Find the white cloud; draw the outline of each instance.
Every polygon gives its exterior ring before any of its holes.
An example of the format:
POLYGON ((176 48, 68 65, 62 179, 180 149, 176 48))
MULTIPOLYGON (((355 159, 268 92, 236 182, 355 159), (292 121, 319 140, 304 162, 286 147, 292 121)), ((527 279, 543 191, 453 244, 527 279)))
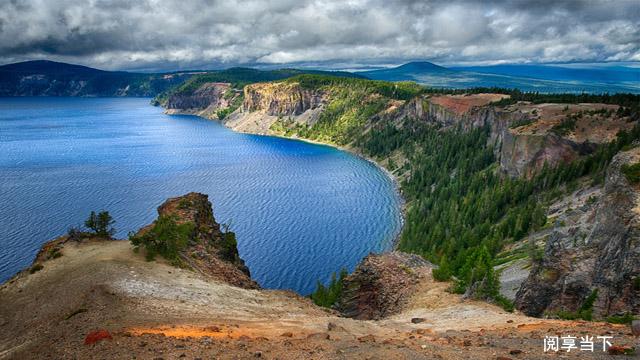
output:
POLYGON ((453 0, 449 1, 355 0, 348 1, 332 0, 220 1, 206 0, 89 0, 10 0, 0 2, 0 63, 42 58, 79 63, 109 69, 150 69, 203 68, 246 64, 313 63, 335 64, 378 63, 397 63, 408 60, 425 59, 440 63, 475 63, 590 61, 638 61, 640 50, 640 8, 635 1, 547 1, 543 0, 499 1, 453 0))

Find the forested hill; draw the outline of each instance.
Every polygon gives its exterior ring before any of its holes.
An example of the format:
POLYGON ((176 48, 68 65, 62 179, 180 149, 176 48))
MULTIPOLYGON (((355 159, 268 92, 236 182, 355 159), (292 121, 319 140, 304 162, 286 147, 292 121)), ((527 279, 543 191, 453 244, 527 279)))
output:
POLYGON ((185 84, 180 90, 186 91, 203 83, 212 81, 232 83, 238 85, 264 81, 278 80, 305 73, 330 74, 337 76, 359 77, 361 76, 343 72, 327 72, 311 70, 284 69, 263 71, 249 68, 233 68, 224 70, 202 71, 186 71, 166 73, 136 73, 120 71, 105 71, 83 66, 43 60, 38 60, 0 66, 0 96, 123 96, 154 97, 158 95, 177 88, 193 77, 193 81, 185 84))
MULTIPOLYGON (((524 294, 514 296, 520 285, 525 289, 538 284, 538 275, 553 272, 559 282, 573 277, 580 268, 544 268, 546 242, 563 236, 549 237, 549 233, 572 234, 579 248, 592 229, 576 219, 572 210, 615 206, 607 195, 601 198, 578 195, 605 192, 606 174, 611 173, 610 164, 616 155, 634 148, 640 137, 638 122, 639 95, 625 94, 610 95, 540 94, 498 89, 442 90, 425 88, 411 82, 391 82, 309 75, 301 75, 280 81, 257 83, 234 89, 213 84, 203 84, 191 94, 175 94, 167 103, 172 111, 188 112, 222 120, 227 126, 238 131, 273 134, 308 139, 342 146, 372 158, 390 170, 399 180, 407 205, 406 221, 398 246, 400 250, 418 254, 440 265, 434 276, 442 280, 453 279, 454 290, 475 297, 499 302, 509 309, 514 298, 523 310, 539 315, 539 304, 524 294), (501 266, 513 266, 520 277, 510 289, 501 289, 501 266), (574 198, 586 203, 566 205, 566 200, 574 198), (195 104, 192 109, 179 104, 195 104)), ((595 274, 588 274, 579 291, 563 290, 573 301, 565 304, 541 303, 544 311, 575 311, 595 289, 595 274)), ((601 286, 599 301, 623 297, 621 309, 631 310, 634 301, 619 294, 617 290, 632 286, 640 270, 630 268, 623 278, 601 286)), ((625 228, 604 225, 616 236, 625 237, 625 228)), ((635 255, 627 247, 619 250, 631 259, 635 255)), ((612 310, 602 306, 598 316, 607 315, 612 310)), ((594 232, 592 244, 602 240, 594 232)), ((597 258, 601 253, 594 251, 592 256, 597 258)))
POLYGON ((191 73, 151 74, 104 71, 83 66, 40 60, 0 66, 0 96, 153 96, 171 87, 181 83, 190 77, 191 73))

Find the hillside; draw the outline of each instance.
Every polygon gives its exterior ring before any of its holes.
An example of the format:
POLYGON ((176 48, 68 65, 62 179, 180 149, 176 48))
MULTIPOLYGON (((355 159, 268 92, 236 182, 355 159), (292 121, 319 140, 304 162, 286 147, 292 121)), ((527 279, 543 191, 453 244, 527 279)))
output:
POLYGON ((557 66, 539 65, 505 65, 445 68, 428 62, 412 62, 397 67, 359 72, 359 73, 371 79, 390 81, 413 81, 430 87, 451 88, 497 87, 549 93, 556 92, 587 93, 640 93, 639 81, 640 74, 636 68, 628 67, 596 68, 569 68, 557 66))
MULTIPOLYGON (((553 237, 537 237, 538 241, 529 241, 535 234, 566 231, 552 211, 557 204, 572 196, 575 190, 592 186, 602 187, 609 171, 609 165, 616 154, 636 146, 640 133, 638 122, 638 96, 621 94, 616 96, 551 94, 547 95, 509 91, 486 93, 487 89, 477 89, 468 94, 461 91, 440 91, 424 88, 412 83, 398 83, 308 75, 303 75, 279 81, 247 85, 237 97, 237 108, 219 107, 218 98, 212 99, 209 118, 220 119, 220 111, 230 111, 221 119, 225 125, 238 131, 300 138, 339 146, 373 159, 388 169, 398 180, 407 204, 405 225, 398 246, 400 250, 418 254, 439 265, 438 279, 454 279, 454 290, 467 296, 492 301, 510 309, 512 300, 524 310, 533 300, 500 290, 500 273, 516 271, 521 275, 510 286, 519 287, 528 276, 531 264, 543 260, 538 254, 549 251, 553 237), (519 269, 509 267, 519 260, 519 269)), ((607 303, 613 296, 612 290, 621 286, 634 289, 633 281, 640 275, 633 268, 628 275, 602 286, 598 302, 607 303)), ((557 306, 550 303, 547 309, 550 316, 560 316, 561 311, 576 311, 591 293, 581 291, 557 306)), ((637 304, 628 297, 614 309, 606 306, 593 313, 600 318, 619 313, 638 313, 637 304)), ((592 231, 579 222, 569 235, 573 238, 592 231)), ((619 250, 628 247, 634 238, 622 237, 619 250)), ((563 269, 568 275, 577 272, 578 268, 563 269)), ((592 278, 585 286, 591 290, 595 283, 592 278)), ((605 208, 616 205, 609 203, 600 205, 605 208)))

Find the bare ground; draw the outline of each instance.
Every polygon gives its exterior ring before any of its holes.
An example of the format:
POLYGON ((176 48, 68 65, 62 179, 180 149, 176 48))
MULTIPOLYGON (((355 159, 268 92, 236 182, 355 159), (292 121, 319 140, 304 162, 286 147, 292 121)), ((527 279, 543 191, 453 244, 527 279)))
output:
POLYGON ((460 297, 446 292, 447 284, 427 280, 401 313, 381 321, 362 321, 342 318, 333 312, 316 307, 307 299, 290 292, 242 289, 212 280, 188 270, 175 268, 161 261, 147 262, 124 241, 89 241, 81 244, 67 243, 61 252, 64 256, 44 262, 44 268, 33 274, 23 272, 0 287, 0 359, 198 359, 243 359, 247 358, 290 359, 495 359, 501 356, 514 359, 537 359, 545 357, 577 357, 608 358, 602 351, 545 354, 542 347, 544 335, 564 334, 578 336, 582 334, 614 336, 614 344, 632 344, 629 327, 601 323, 569 322, 536 319, 509 313, 489 304, 472 301, 462 301, 460 297), (108 330, 113 339, 84 345, 86 334, 99 329, 108 330))

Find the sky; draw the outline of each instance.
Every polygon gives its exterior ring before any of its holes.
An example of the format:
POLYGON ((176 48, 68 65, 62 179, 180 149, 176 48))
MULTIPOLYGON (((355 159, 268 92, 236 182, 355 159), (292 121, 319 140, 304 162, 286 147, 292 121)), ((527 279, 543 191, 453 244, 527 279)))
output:
POLYGON ((45 59, 75 63, 110 70, 165 71, 187 69, 214 69, 240 65, 265 67, 302 66, 349 69, 393 65, 416 60, 430 61, 443 65, 478 65, 503 63, 614 62, 640 62, 640 0, 537 0, 487 1, 453 0, 440 1, 364 0, 311 1, 305 0, 241 1, 231 0, 211 1, 205 0, 1 0, 0 5, 0 60, 2 64, 35 59, 45 59))

